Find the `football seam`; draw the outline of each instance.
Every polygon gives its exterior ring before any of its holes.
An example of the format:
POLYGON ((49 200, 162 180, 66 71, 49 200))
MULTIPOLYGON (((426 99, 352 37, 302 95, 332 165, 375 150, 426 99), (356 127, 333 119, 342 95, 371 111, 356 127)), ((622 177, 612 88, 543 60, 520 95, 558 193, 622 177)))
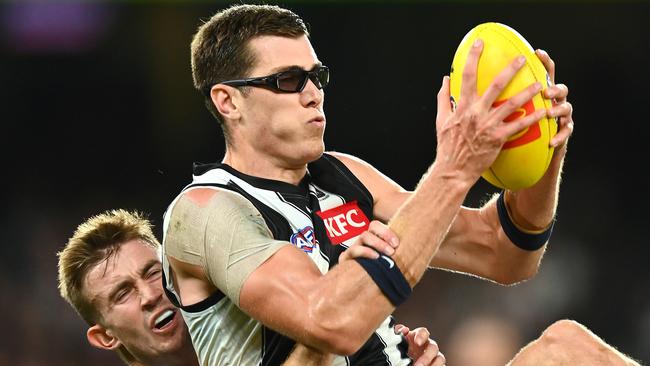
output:
MULTIPOLYGON (((528 48, 523 51, 516 43, 511 40, 508 33, 504 33, 504 31, 501 27, 501 25, 499 25, 493 29, 497 33, 515 48, 519 53, 523 55, 527 52, 532 52, 528 48)), ((535 71, 527 61, 524 65, 531 73, 534 77, 536 81, 541 83, 535 71)), ((534 57, 537 57, 533 49, 532 53, 534 57)), ((544 99, 543 94, 541 99, 544 99)), ((498 22, 493 24, 499 24, 498 22)), ((541 90, 540 92, 539 94, 541 94, 541 90)))
POLYGON ((488 168, 494 178, 498 182, 501 187, 502 188, 507 189, 505 184, 503 182, 498 176, 492 167, 491 165, 489 168, 488 168))

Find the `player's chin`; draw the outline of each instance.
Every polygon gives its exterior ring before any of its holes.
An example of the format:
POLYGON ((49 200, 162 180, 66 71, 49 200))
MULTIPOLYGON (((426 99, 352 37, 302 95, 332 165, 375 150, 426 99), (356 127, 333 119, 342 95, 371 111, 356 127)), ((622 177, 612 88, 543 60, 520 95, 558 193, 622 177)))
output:
POLYGON ((320 158, 323 154, 325 150, 324 143, 321 138, 321 140, 317 140, 311 145, 307 151, 308 156, 306 160, 310 162, 314 161, 320 158))
POLYGON ((181 327, 178 327, 172 331, 167 333, 159 334, 155 334, 153 338, 154 342, 159 353, 170 353, 175 352, 183 348, 184 344, 190 341, 189 338, 189 334, 185 330, 185 326, 181 327))
POLYGON ((299 142, 294 141, 293 146, 290 151, 291 157, 293 159, 297 159, 302 162, 311 162, 316 160, 321 157, 324 152, 325 148, 324 142, 321 136, 316 136, 312 135, 310 136, 305 136, 301 137, 299 142))

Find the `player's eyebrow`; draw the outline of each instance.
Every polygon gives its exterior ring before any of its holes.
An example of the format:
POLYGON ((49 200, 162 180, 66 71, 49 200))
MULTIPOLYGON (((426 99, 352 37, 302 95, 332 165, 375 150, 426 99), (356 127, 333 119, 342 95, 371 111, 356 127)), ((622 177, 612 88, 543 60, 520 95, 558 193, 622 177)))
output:
MULTIPOLYGON (((125 288, 133 284, 133 279, 125 279, 120 281, 114 286, 110 290, 107 298, 110 303, 115 303, 115 298, 120 291, 125 288)), ((153 267, 161 263, 156 259, 151 259, 143 266, 138 270, 138 277, 144 277, 147 272, 153 267)))
MULTIPOLYGON (((272 69, 270 72, 272 74, 284 71, 293 70, 304 70, 302 66, 296 65, 292 65, 288 66, 280 66, 272 69)), ((311 68, 307 70, 311 70, 317 67, 322 66, 322 62, 318 62, 313 64, 311 68)))
POLYGON ((138 273, 138 274, 140 277, 144 277, 147 272, 153 267, 157 265, 160 265, 160 261, 157 259, 151 259, 142 267, 138 273))
POLYGON ((115 303, 117 295, 121 290, 128 287, 132 285, 133 281, 130 279, 126 279, 119 282, 114 286, 111 289, 107 297, 109 303, 115 303))

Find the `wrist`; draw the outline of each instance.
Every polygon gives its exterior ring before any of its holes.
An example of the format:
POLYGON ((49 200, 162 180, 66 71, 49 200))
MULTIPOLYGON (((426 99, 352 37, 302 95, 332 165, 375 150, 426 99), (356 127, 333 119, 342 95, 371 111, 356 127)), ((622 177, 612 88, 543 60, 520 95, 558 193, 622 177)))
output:
POLYGON ((546 230, 552 225, 555 214, 555 204, 551 205, 539 205, 543 201, 540 199, 525 198, 521 196, 523 192, 514 192, 509 190, 505 190, 501 193, 506 212, 514 225, 520 230, 527 233, 539 233, 546 230), (525 212, 522 211, 526 208, 525 212))
POLYGON ((567 151, 568 147, 567 148, 568 142, 567 140, 559 145, 555 146, 553 149, 552 157, 551 158, 550 165, 548 169, 553 169, 553 167, 559 168, 561 170, 567 151))
POLYGON ((502 192, 499 196, 496 203, 497 210, 499 221, 504 232, 511 242, 521 249, 528 251, 536 251, 545 245, 550 238, 554 226, 555 220, 552 220, 550 224, 545 229, 539 230, 529 230, 522 228, 514 222, 505 202, 505 192, 502 192))
POLYGON ((430 168, 428 172, 427 172, 423 181, 428 180, 439 187, 442 186, 451 191, 466 194, 476 182, 480 176, 463 171, 463 169, 456 168, 436 161, 430 168))
POLYGON ((369 275, 389 301, 396 307, 400 305, 410 296, 412 289, 410 284, 401 271, 399 267, 391 257, 377 252, 381 257, 374 259, 361 257, 355 259, 369 275))

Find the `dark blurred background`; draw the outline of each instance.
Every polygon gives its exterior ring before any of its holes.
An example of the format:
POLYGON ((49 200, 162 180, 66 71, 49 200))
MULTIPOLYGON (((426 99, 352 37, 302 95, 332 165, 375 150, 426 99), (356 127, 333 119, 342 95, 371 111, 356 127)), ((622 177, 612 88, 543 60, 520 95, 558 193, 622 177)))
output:
MULTIPOLYGON (((516 28, 534 47, 546 49, 557 63, 557 80, 569 86, 576 128, 568 149, 556 230, 537 277, 515 287, 504 287, 456 274, 431 269, 410 300, 396 311, 396 319, 411 326, 427 326, 452 365, 490 365, 490 357, 502 361, 558 319, 577 319, 611 344, 645 362, 650 361, 650 325, 648 203, 644 177, 648 166, 648 97, 650 53, 650 4, 639 2, 395 2, 320 2, 281 2, 302 16, 311 27, 312 41, 321 60, 333 70, 333 80, 326 93, 326 148, 351 153, 368 161, 410 190, 435 157, 435 98, 442 76, 448 72, 456 47, 469 28, 486 21, 498 21, 516 28), (508 356, 488 356, 485 349, 499 350, 508 356)), ((170 201, 191 178, 191 163, 219 161, 223 153, 223 139, 217 124, 204 107, 201 96, 192 88, 189 64, 189 42, 198 24, 227 3, 203 1, 130 1, 111 2, 70 0, 63 2, 0 1, 0 78, 2 190, 8 209, 1 214, 0 278, 2 325, 0 336, 0 365, 120 365, 116 355, 91 348, 85 340, 85 325, 57 294, 56 255, 81 220, 108 209, 121 207, 149 212, 160 237, 163 212, 170 201)), ((481 180, 468 196, 466 205, 478 206, 497 190, 481 180)))

